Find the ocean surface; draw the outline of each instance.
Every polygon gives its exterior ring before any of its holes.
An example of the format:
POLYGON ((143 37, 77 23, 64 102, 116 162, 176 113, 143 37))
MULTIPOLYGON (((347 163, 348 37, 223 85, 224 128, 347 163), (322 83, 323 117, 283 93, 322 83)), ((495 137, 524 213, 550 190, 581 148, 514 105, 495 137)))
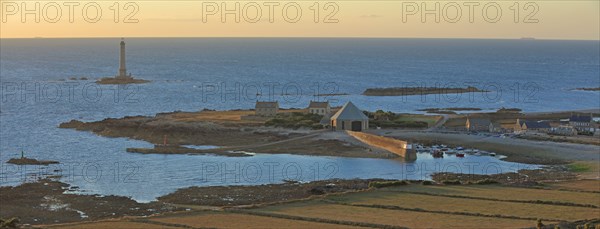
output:
POLYGON ((230 38, 127 38, 127 68, 135 77, 153 81, 147 84, 123 86, 94 84, 95 79, 115 75, 118 69, 119 39, 0 39, 0 81, 1 85, 0 122, 0 185, 13 185, 32 180, 43 174, 62 175, 61 180, 79 187, 81 192, 130 196, 139 201, 149 201, 180 188, 190 186, 276 183, 286 179, 307 181, 330 178, 398 178, 427 179, 431 173, 441 170, 459 170, 481 174, 513 171, 528 165, 501 161, 493 157, 475 157, 434 159, 422 154, 415 163, 393 160, 258 154, 252 157, 240 158, 182 155, 143 155, 124 152, 126 147, 149 147, 150 143, 122 138, 104 138, 91 133, 57 128, 60 123, 74 119, 90 121, 134 115, 153 115, 158 112, 183 111, 241 109, 252 108, 256 100, 278 100, 283 108, 305 107, 310 100, 328 100, 336 106, 351 101, 364 110, 388 110, 396 112, 414 112, 418 109, 437 107, 477 107, 487 110, 512 107, 520 108, 527 112, 591 109, 600 107, 600 92, 571 90, 578 87, 600 87, 600 43, 596 41, 504 40, 435 39, 304 39, 230 38), (396 86, 459 87, 474 86, 491 92, 485 93, 396 97, 369 97, 360 95, 366 88, 396 86), (19 156, 23 149, 26 156, 46 160, 58 160, 62 164, 50 166, 15 166, 4 163, 10 158, 19 156), (316 96, 320 94, 345 94, 334 96, 316 96))

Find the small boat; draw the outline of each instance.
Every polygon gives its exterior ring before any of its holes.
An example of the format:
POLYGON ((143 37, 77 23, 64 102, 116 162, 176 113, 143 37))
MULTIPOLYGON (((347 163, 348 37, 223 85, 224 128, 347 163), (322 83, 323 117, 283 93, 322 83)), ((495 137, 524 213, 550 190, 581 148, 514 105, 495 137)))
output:
POLYGON ((456 147, 456 150, 464 150, 464 148, 459 146, 460 147, 456 147))
POLYGON ((437 153, 432 155, 434 156, 432 157, 437 158, 443 158, 443 153, 437 153))
POLYGON ((442 158, 443 156, 443 152, 436 150, 435 151, 431 153, 434 158, 442 158))
POLYGON ((496 153, 493 153, 493 152, 488 155, 491 156, 495 157, 496 155, 496 153))
POLYGON ((456 157, 463 157, 466 155, 463 153, 458 153, 457 152, 456 157))

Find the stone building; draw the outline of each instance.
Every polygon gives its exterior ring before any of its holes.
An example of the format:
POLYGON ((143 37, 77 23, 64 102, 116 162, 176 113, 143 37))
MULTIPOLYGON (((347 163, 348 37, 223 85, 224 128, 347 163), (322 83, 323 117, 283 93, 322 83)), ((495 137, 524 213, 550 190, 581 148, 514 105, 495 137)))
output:
POLYGON ((273 102, 265 102, 257 101, 255 105, 255 114, 258 116, 275 116, 278 112, 279 109, 279 105, 277 101, 273 102))
POLYGON ((591 114, 590 115, 586 115, 574 114, 569 119, 569 125, 578 130, 576 131, 583 132, 594 132, 595 128, 592 121, 593 121, 591 114))
POLYGON ((331 117, 331 125, 332 129, 337 130, 343 130, 360 131, 368 129, 369 124, 369 120, 367 116, 357 107, 351 102, 347 102, 342 108, 331 117))
POLYGON ((468 116, 465 125, 466 129, 469 131, 489 131, 490 129, 491 122, 489 119, 483 118, 470 118, 468 116))

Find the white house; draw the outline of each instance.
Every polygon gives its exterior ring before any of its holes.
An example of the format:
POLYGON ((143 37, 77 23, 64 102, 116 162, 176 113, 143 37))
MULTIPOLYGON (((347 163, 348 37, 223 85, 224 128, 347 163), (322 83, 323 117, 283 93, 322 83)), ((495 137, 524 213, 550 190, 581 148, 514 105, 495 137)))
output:
POLYGON ((331 108, 328 102, 322 102, 310 101, 310 103, 308 109, 309 113, 313 114, 324 115, 328 114, 331 112, 331 108))

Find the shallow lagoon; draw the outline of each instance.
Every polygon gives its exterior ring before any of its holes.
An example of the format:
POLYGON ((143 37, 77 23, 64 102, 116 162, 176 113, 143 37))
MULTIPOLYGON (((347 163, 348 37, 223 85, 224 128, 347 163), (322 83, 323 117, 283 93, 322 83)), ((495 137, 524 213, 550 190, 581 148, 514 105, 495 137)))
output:
POLYGON ((251 157, 228 157, 208 155, 177 155, 137 154, 123 153, 130 154, 130 160, 67 161, 59 165, 41 166, 8 166, 3 169, 3 185, 14 185, 27 180, 33 181, 36 177, 46 175, 62 175, 60 180, 78 187, 77 193, 129 196, 138 201, 147 202, 181 188, 193 186, 250 185, 273 183, 281 183, 285 180, 293 180, 305 182, 335 178, 351 179, 358 178, 412 179, 414 180, 429 179, 431 174, 437 172, 448 172, 482 174, 490 174, 512 172, 521 169, 534 169, 540 166, 501 161, 499 157, 466 155, 463 159, 448 154, 443 158, 433 158, 429 153, 419 153, 416 161, 408 162, 398 159, 380 159, 308 156, 287 154, 256 154, 251 157))

